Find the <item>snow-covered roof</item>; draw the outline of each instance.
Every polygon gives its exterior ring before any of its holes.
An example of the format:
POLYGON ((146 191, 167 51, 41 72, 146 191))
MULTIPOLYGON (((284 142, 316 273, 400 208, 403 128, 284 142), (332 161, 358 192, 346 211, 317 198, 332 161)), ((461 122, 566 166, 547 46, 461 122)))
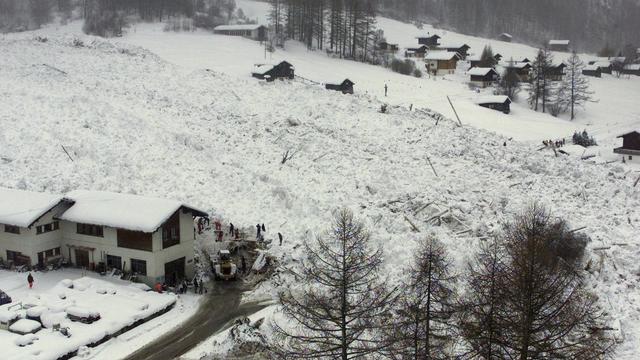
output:
POLYGON ((161 199, 129 194, 125 194, 97 191, 77 190, 67 194, 65 198, 75 203, 58 218, 74 222, 106 226, 150 233, 155 231, 180 208, 186 208, 197 214, 207 215, 204 212, 175 200, 161 199))
POLYGON ((243 24, 241 25, 220 25, 214 28, 214 31, 228 31, 241 30, 245 30, 252 31, 264 26, 265 25, 255 24, 243 24))
POLYGON ((253 67, 252 73, 259 74, 264 74, 272 69, 277 65, 275 64, 255 64, 253 67))
POLYGON ((496 71, 492 68, 476 67, 472 67, 468 72, 469 75, 474 76, 485 76, 492 71, 494 72, 496 71))
POLYGON ((549 45, 568 45, 570 44, 570 40, 550 40, 549 43, 549 45))
POLYGON ((532 65, 526 62, 505 62, 507 63, 502 63, 502 67, 503 66, 507 68, 511 68, 522 69, 528 66, 530 67, 532 65))
POLYGON ((597 61, 591 66, 602 67, 607 67, 611 66, 611 63, 608 61, 597 61))
POLYGON ((629 65, 625 65, 623 69, 625 70, 629 70, 636 71, 640 70, 640 64, 627 64, 629 65))
POLYGON ((512 36, 511 34, 507 33, 502 33, 501 36, 503 36, 511 38, 512 36))
POLYGON ((22 227, 28 227, 46 213, 52 209, 63 200, 62 196, 53 194, 33 192, 21 190, 5 188, 0 187, 0 224, 4 224, 22 227))
POLYGON ((428 60, 450 60, 454 58, 455 57, 459 57, 459 54, 455 52, 451 52, 443 50, 439 50, 437 51, 432 51, 426 54, 425 59, 428 60))
POLYGON ((502 95, 489 95, 485 96, 482 96, 475 99, 475 103, 478 104, 503 103, 504 103, 508 101, 511 102, 510 98, 508 96, 502 95))
POLYGON ((596 64, 592 64, 594 65, 589 65, 585 66, 583 70, 592 71, 596 71, 601 68, 600 67, 596 64))

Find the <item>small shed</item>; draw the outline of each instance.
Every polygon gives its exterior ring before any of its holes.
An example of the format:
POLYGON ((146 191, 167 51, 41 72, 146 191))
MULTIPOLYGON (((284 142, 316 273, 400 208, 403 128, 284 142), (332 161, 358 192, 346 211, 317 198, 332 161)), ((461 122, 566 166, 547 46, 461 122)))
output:
POLYGON ((433 46, 437 46, 439 45, 439 41, 441 37, 437 35, 430 35, 432 36, 427 35, 427 36, 417 36, 418 44, 422 45, 433 46))
POLYGON ((398 51, 399 49, 399 45, 397 44, 389 43, 385 41, 378 43, 377 48, 378 51, 385 52, 389 52, 394 53, 398 51))
POLYGON ((325 84, 325 88, 328 90, 333 90, 342 92, 344 94, 352 94, 354 93, 353 86, 356 84, 351 81, 352 80, 346 79, 339 84, 328 84, 330 83, 325 84))
POLYGON ((558 63, 560 64, 554 64, 548 69, 547 76, 546 74, 548 80, 555 81, 562 81, 565 74, 565 72, 566 64, 562 63, 558 63))
POLYGON ((507 33, 504 33, 500 34, 499 37, 498 37, 500 41, 508 42, 512 42, 512 35, 511 35, 507 33))
POLYGON ((264 25, 254 24, 244 24, 242 25, 222 25, 218 26, 213 29, 214 34, 226 35, 231 36, 240 36, 252 39, 258 41, 262 41, 266 40, 267 29, 264 25))
POLYGON ((479 67, 474 67, 469 70, 468 73, 470 76, 470 80, 471 84, 484 88, 491 85, 498 80, 499 76, 497 72, 493 68, 479 67))
POLYGON ((255 65, 252 74, 253 77, 270 82, 279 79, 294 79, 295 75, 295 70, 294 66, 286 61, 283 61, 277 64, 259 64, 255 65))
POLYGON ((568 52, 570 49, 570 40, 550 40, 548 44, 550 50, 555 51, 564 52, 568 52))
POLYGON ((423 45, 417 48, 407 48, 405 51, 405 57, 410 58, 424 58, 429 49, 429 47, 425 45, 423 45))
POLYGON ((480 106, 494 110, 500 111, 506 114, 510 114, 510 105, 512 101, 508 96, 500 95, 494 95, 492 96, 484 96, 476 99, 475 103, 480 106))
POLYGON ((640 64, 628 64, 623 67, 622 72, 624 74, 626 74, 640 76, 640 64))
POLYGON ((588 65, 583 68, 582 73, 583 75, 587 76, 596 77, 600 78, 602 75, 602 71, 600 67, 596 65, 588 65))
POLYGON ((454 74, 457 67, 457 63, 460 59, 460 55, 456 52, 451 52, 444 50, 430 51, 425 57, 425 61, 427 70, 428 70, 429 74, 436 75, 454 74))
POLYGON ((627 155, 629 160, 632 160, 634 155, 640 156, 640 131, 633 131, 626 133, 619 136, 617 138, 623 138, 623 146, 613 149, 614 153, 620 154, 627 155))
POLYGON ((608 61, 594 61, 589 63, 589 65, 592 65, 598 67, 601 73, 608 74, 612 74, 613 67, 610 61, 606 60, 608 61))

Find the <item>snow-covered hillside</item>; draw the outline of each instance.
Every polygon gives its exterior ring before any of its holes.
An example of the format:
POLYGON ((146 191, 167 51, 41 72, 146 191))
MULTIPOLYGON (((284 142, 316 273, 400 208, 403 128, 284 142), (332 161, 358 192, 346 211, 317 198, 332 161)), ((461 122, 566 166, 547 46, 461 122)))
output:
MULTIPOLYGON (((566 217, 575 227, 587 226, 592 239, 589 255, 598 265, 590 279, 611 317, 613 327, 621 329, 620 359, 632 359, 640 350, 640 296, 636 290, 640 268, 636 260, 640 253, 638 233, 640 196, 633 185, 638 174, 620 164, 597 165, 566 156, 556 158, 551 151, 537 151, 538 143, 510 141, 507 137, 469 126, 459 127, 451 120, 438 121, 426 110, 410 111, 405 107, 391 107, 389 115, 377 112, 382 102, 371 94, 343 95, 297 81, 266 84, 246 76, 245 59, 232 57, 235 50, 254 47, 248 40, 208 37, 204 34, 167 34, 166 42, 197 38, 224 45, 230 54, 205 47, 200 54, 184 46, 173 54, 158 51, 169 60, 179 60, 182 52, 192 67, 177 66, 142 48, 83 36, 84 46, 74 46, 72 37, 50 36, 47 43, 37 42, 30 33, 7 36, 0 41, 0 185, 59 193, 79 188, 128 192, 183 200, 242 226, 265 222, 268 230, 285 234, 285 246, 273 249, 277 256, 297 256, 294 245, 325 229, 335 208, 346 205, 368 224, 375 241, 384 244, 388 273, 397 278, 411 255, 415 239, 423 237, 425 232, 437 231, 460 267, 471 254, 483 235, 498 228, 499 223, 532 202, 538 200, 558 216, 566 217), (437 227, 425 222, 435 209, 451 209, 451 224, 437 227), (288 150, 296 153, 292 159, 281 165, 282 155, 288 150), (413 233, 405 215, 419 227, 422 233, 413 233), (434 205, 421 212, 413 211, 430 202, 434 205), (65 146, 73 161, 62 151, 65 146), (593 248, 611 247, 599 252, 593 248)), ((380 72, 377 68, 336 60, 322 61, 318 70, 331 74, 330 65, 349 67, 357 77, 380 72)), ((321 56, 294 49, 291 53, 310 60, 297 67, 304 73, 321 56)), ((155 35, 134 34, 128 39, 150 42, 155 35)), ((477 108, 462 118, 483 117, 484 112, 477 108)), ((258 290, 264 295, 273 290, 268 285, 258 290)))

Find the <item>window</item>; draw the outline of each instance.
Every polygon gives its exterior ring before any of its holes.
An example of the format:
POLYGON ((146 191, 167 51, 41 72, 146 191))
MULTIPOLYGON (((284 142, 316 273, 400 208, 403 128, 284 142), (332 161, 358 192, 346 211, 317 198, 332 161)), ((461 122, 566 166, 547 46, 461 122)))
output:
POLYGON ((95 225, 78 223, 77 226, 77 233, 79 234, 98 237, 103 237, 103 227, 98 225, 95 225))
POLYGON ((54 249, 50 249, 45 251, 45 255, 47 258, 50 257, 54 256, 54 249))
POLYGON ((117 229, 117 246, 123 248, 135 249, 137 250, 152 251, 152 234, 138 231, 133 231, 121 229, 117 229))
POLYGON ((37 234, 41 234, 57 230, 59 229, 59 223, 58 221, 54 221, 54 222, 37 226, 36 229, 37 234))
POLYGON ((61 248, 59 247, 55 248, 53 250, 55 256, 61 255, 61 248))
POLYGON ((10 261, 16 261, 16 259, 22 254, 19 252, 9 250, 6 251, 7 256, 7 260, 10 261))
POLYGON ((18 226, 8 225, 4 225, 4 230, 6 233, 19 234, 20 234, 20 229, 18 226))
POLYGON ((122 270, 122 264, 121 257, 119 256, 107 255, 106 259, 107 265, 108 268, 113 269, 113 268, 117 269, 122 270))
POLYGON ((131 261, 131 271, 136 274, 146 276, 147 272, 146 265, 146 261, 142 260, 134 259, 130 259, 131 261))
POLYGON ((179 216, 179 212, 176 212, 163 224, 162 229, 162 233, 163 249, 176 245, 180 243, 180 231, 179 216))

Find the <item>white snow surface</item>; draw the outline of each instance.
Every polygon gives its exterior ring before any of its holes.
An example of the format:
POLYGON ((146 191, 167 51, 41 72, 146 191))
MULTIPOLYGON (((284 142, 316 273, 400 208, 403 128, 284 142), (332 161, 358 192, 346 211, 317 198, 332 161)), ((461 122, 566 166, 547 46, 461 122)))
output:
MULTIPOLYGON (((640 214, 640 197, 634 183, 639 174, 633 164, 605 163, 618 158, 610 153, 619 142, 620 129, 639 125, 640 111, 637 106, 640 83, 634 79, 589 79, 600 101, 589 105, 575 123, 531 111, 522 100, 513 104, 511 116, 476 106, 463 73, 424 80, 397 74, 380 67, 331 58, 292 42, 269 60, 290 60, 299 75, 320 82, 327 78, 348 77, 358 84, 355 96, 346 96, 298 81, 265 84, 248 76, 254 63, 264 62, 264 49, 251 40, 205 33, 164 33, 158 25, 138 25, 122 39, 109 40, 50 32, 48 43, 35 42, 32 33, 4 36, 0 63, 0 157, 11 161, 0 161, 0 185, 64 193, 70 189, 83 188, 148 194, 163 198, 182 199, 238 224, 265 223, 271 234, 284 233, 284 247, 275 246, 272 252, 284 262, 301 257, 299 244, 326 230, 334 210, 342 205, 353 209, 373 233, 373 241, 384 245, 386 270, 393 280, 400 278, 418 239, 433 231, 446 243, 450 254, 460 272, 480 241, 479 235, 498 230, 501 223, 535 200, 578 227, 587 226, 591 239, 587 254, 598 265, 587 281, 598 295, 620 337, 617 359, 633 359, 640 350, 640 295, 637 291, 640 214), (541 140, 565 137, 585 128, 599 139, 598 157, 586 162, 575 156, 555 156, 550 149, 539 150, 541 140), (437 209, 449 209, 458 220, 439 228, 425 222, 437 209), (455 117, 444 95, 450 95, 463 122, 463 128, 444 118, 437 124, 432 109, 451 119, 455 117), (77 48, 72 46, 72 35, 81 37, 87 46, 77 48), (281 165, 282 153, 296 150, 294 158, 281 165), (404 214, 420 227, 421 233, 413 233, 404 214), (390 103, 389 114, 378 113, 381 103, 390 103), (430 202, 435 204, 419 214, 413 211, 430 202), (73 162, 59 149, 62 143, 70 152, 73 162), (383 84, 389 84, 389 97, 383 98, 383 84), (41 65, 46 62, 67 74, 41 65)), ((534 47, 478 38, 437 30, 447 40, 467 42, 477 52, 487 43, 507 59, 535 55, 534 47)), ((390 42, 415 44, 414 35, 433 31, 379 17, 378 22, 390 42)), ((267 5, 239 0, 237 5, 259 17, 267 5)), ((272 297, 278 289, 267 281, 251 297, 272 297)), ((121 354, 126 354, 126 342, 102 344, 103 354, 117 346, 121 354)))
POLYGON ((469 75, 478 76, 484 76, 488 74, 489 72, 494 71, 496 71, 492 68, 472 67, 468 72, 469 75))
POLYGON ((26 334, 35 332, 41 328, 41 324, 37 321, 26 319, 20 319, 11 325, 9 328, 11 331, 23 334, 26 334))
POLYGON ((167 199, 155 198, 137 195, 99 191, 75 190, 64 196, 75 203, 58 218, 74 222, 101 225, 149 233, 153 232, 178 210, 183 207, 193 208, 178 201, 167 199))
POLYGON ((220 25, 214 28, 214 30, 255 30, 264 25, 256 24, 238 24, 236 25, 220 25))
MULTIPOLYGON (((35 221, 44 214, 49 211, 62 200, 62 196, 40 192, 28 191, 24 191, 0 187, 0 224, 12 225, 22 227, 28 227, 35 221)), ((2 137, 2 133, 0 133, 0 140, 2 137)))

